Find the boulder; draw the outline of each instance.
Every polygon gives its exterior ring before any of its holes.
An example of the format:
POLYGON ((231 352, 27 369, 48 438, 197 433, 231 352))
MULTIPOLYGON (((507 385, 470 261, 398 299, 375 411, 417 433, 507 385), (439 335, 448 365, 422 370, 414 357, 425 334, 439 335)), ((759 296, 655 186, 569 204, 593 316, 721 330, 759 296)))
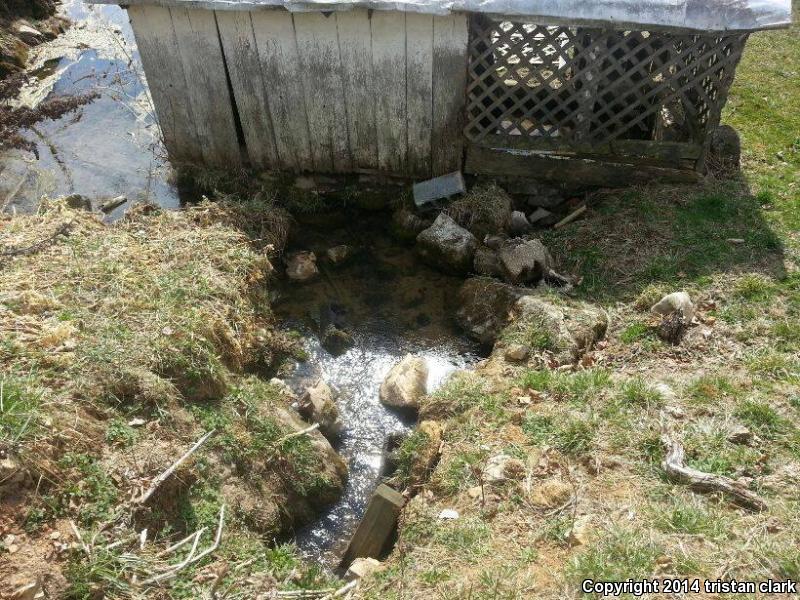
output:
POLYGON ((581 546, 586 545, 592 541, 596 536, 596 528, 593 523, 593 519, 592 515, 580 515, 574 521, 571 530, 567 538, 568 543, 572 546, 581 546))
POLYGON ((15 28, 16 36, 25 43, 31 46, 41 43, 44 39, 44 34, 33 27, 25 23, 19 23, 15 28))
POLYGON ((710 133, 708 165, 713 169, 724 173, 734 172, 740 170, 741 156, 741 141, 738 133, 734 128, 729 125, 720 125, 710 133))
POLYGON ((323 348, 329 352, 332 356, 339 356, 343 354, 349 349, 354 346, 355 342, 351 334, 333 324, 329 324, 322 332, 320 338, 320 342, 323 348))
POLYGON ((552 352, 555 362, 561 365, 575 363, 600 339, 605 335, 608 325, 608 316, 603 310, 584 303, 579 303, 560 305, 539 296, 526 295, 520 298, 513 307, 512 323, 506 330, 506 334, 512 339, 516 337, 540 340, 542 348, 552 352))
POLYGON ((687 322, 691 322, 695 313, 695 308, 688 293, 684 291, 679 291, 664 296, 661 300, 651 307, 651 312, 665 316, 670 315, 678 311, 687 322))
POLYGON ((327 439, 335 439, 341 432, 343 427, 337 407, 333 397, 333 391, 321 378, 313 386, 306 389, 299 402, 301 414, 306 418, 320 425, 320 430, 327 439))
POLYGON ((327 258, 333 265, 337 266, 347 261, 350 257, 352 253, 350 247, 346 245, 339 245, 328 249, 327 248, 326 254, 327 258))
POLYGON ((415 240, 421 232, 430 226, 431 222, 424 219, 405 209, 401 209, 393 212, 391 228, 394 236, 402 240, 415 240))
POLYGON ((515 236, 521 236, 527 234, 531 229, 531 224, 524 213, 520 211, 513 211, 511 215, 511 221, 509 227, 509 232, 515 236))
POLYGON ((345 580, 350 581, 364 578, 371 574, 381 570, 383 567, 383 563, 374 558, 368 557, 359 557, 354 560, 345 573, 345 580))
POLYGON ((525 466, 523 462, 503 453, 489 458, 483 472, 483 480, 487 483, 500 483, 509 480, 517 480, 523 478, 525 474, 525 466))
POLYGON ((452 273, 465 274, 471 270, 473 263, 473 259, 477 245, 477 240, 469 231, 460 226, 450 217, 441 212, 431 227, 424 230, 417 236, 417 250, 421 258, 433 266, 452 273))
POLYGON ((741 425, 733 428, 729 433, 727 438, 729 442, 739 445, 749 445, 753 442, 754 436, 753 432, 741 425))
POLYGON ((498 255, 504 274, 505 279, 510 283, 517 285, 539 281, 552 265, 552 260, 545 246, 538 239, 528 240, 515 238, 508 241, 500 248, 498 255))
POLYGON ((313 252, 307 251, 303 251, 290 255, 287 259, 287 265, 286 272, 288 277, 293 280, 301 282, 308 281, 316 277, 319 273, 316 263, 317 257, 313 252))
POLYGON ((487 246, 481 245, 476 250, 473 263, 473 268, 476 274, 499 278, 503 276, 503 269, 496 252, 487 246))
POLYGON ((505 349, 504 354, 506 360, 513 362, 522 362, 527 360, 530 355, 530 349, 528 345, 512 343, 505 349))
POLYGON ((493 343, 503 328, 508 322, 511 309, 523 295, 533 293, 532 290, 528 290, 509 285, 486 277, 478 277, 467 280, 461 287, 458 294, 458 308, 456 312, 456 319, 459 324, 469 336, 478 341, 485 344, 493 343))
POLYGON ((424 441, 416 450, 414 458, 409 473, 409 479, 408 483, 409 487, 414 488, 418 487, 425 483, 428 479, 439 458, 440 450, 442 442, 443 430, 442 426, 439 422, 431 420, 424 420, 417 427, 418 434, 421 434, 424 441))
POLYGON ((559 219, 557 215, 544 208, 539 207, 528 215, 528 220, 532 225, 544 227, 548 227, 557 223, 559 219))
POLYGON ((428 367, 424 358, 415 356, 409 354, 404 357, 402 361, 393 367, 389 372, 380 387, 379 395, 381 403, 396 408, 418 410, 420 402, 427 392, 428 367))
POLYGON ((93 211, 91 200, 84 196, 80 194, 71 194, 63 198, 64 203, 69 207, 75 209, 80 210, 93 211))

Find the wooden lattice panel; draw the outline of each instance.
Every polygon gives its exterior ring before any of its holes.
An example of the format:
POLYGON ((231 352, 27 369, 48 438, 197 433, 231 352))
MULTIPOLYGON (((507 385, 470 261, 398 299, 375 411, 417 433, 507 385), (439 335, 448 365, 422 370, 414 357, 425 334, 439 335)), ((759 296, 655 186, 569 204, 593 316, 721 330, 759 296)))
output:
POLYGON ((716 125, 747 35, 742 33, 700 35, 607 30, 500 22, 476 15, 471 18, 466 137, 473 142, 501 137, 516 146, 531 147, 606 145, 617 140, 651 140, 702 143, 708 130, 716 125))

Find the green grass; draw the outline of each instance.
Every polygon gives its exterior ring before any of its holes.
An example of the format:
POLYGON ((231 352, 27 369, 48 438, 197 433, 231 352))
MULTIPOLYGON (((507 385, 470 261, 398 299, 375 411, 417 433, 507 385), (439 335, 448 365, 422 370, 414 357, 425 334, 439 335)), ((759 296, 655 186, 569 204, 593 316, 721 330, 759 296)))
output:
POLYGON ((723 374, 705 374, 699 376, 690 382, 686 390, 687 400, 692 404, 698 406, 703 406, 720 405, 725 400, 729 398, 734 398, 738 396, 739 390, 729 378, 723 374))
POLYGON ((650 326, 643 322, 639 321, 635 321, 627 326, 619 335, 621 341, 627 344, 631 344, 644 339, 651 335, 652 330, 650 326))
POLYGON ((43 392, 35 387, 32 381, 22 378, 10 376, 3 376, 0 380, 0 441, 13 447, 34 434, 39 424, 40 408, 43 392))
POLYGON ((626 405, 650 408, 660 406, 663 402, 663 398, 662 394, 643 379, 639 377, 633 377, 623 382, 620 387, 620 398, 626 405))
POLYGON ((545 415, 539 415, 534 413, 527 416, 522 425, 522 429, 532 444, 540 445, 547 444, 570 456, 577 456, 587 453, 593 448, 594 440, 598 424, 594 419, 567 415, 556 417, 545 415))

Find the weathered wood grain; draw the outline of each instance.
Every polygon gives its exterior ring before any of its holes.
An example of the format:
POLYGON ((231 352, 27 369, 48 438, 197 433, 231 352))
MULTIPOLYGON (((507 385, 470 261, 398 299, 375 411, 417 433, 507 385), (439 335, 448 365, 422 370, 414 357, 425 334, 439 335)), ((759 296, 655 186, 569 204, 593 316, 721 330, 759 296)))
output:
POLYGON ((378 167, 391 174, 403 174, 406 170, 407 148, 407 123, 406 40, 405 13, 376 11, 372 15, 371 21, 372 41, 372 65, 374 92, 376 99, 376 113, 378 157, 378 167))
POLYGON ((188 100, 191 105, 202 153, 206 164, 220 166, 235 166, 241 163, 240 151, 229 87, 214 13, 206 10, 172 8, 170 12, 180 55, 188 85, 188 100))
POLYGON ((395 528, 398 516, 404 504, 405 500, 402 494, 382 483, 377 489, 370 500, 363 518, 354 534, 342 559, 341 565, 346 568, 355 559, 361 557, 378 557, 395 528))
POLYGON ((462 169, 464 115, 468 52, 468 38, 467 17, 464 13, 434 17, 433 25, 432 110, 431 149, 432 175, 436 176, 462 169))
POLYGON ((305 92, 309 131, 314 169, 321 172, 346 172, 352 170, 352 160, 349 149, 347 119, 339 46, 335 16, 316 12, 293 14, 298 52, 301 68, 301 77, 305 92))
POLYGON ((407 103, 407 134, 408 152, 406 174, 427 179, 431 176, 431 136, 433 101, 432 81, 433 45, 434 30, 433 25, 434 18, 430 15, 407 13, 406 18, 406 69, 407 103))
POLYGON ((188 87, 179 53, 177 41, 168 9, 154 6, 131 6, 128 10, 156 114, 170 158, 175 162, 195 162, 202 159, 201 147, 199 143, 192 112, 188 100, 188 87))
POLYGON ((587 186, 598 186, 621 187, 658 181, 666 183, 693 183, 699 180, 699 174, 693 170, 656 167, 639 163, 634 160, 612 162, 607 158, 603 161, 573 158, 559 158, 532 153, 487 148, 474 144, 468 144, 464 171, 469 173, 489 175, 533 178, 560 183, 567 181, 578 181, 587 186))
POLYGON ((354 169, 376 169, 378 165, 378 155, 376 117, 376 99, 372 68, 372 43, 369 13, 365 10, 355 10, 335 13, 337 26, 347 115, 348 134, 354 169))
POLYGON ((310 143, 307 111, 292 14, 285 11, 266 11, 251 13, 252 22, 262 69, 262 75, 269 99, 269 109, 274 127, 276 146, 281 168, 294 171, 311 171, 314 167, 310 143))
POLYGON ((274 131, 269 108, 269 99, 263 79, 250 13, 245 11, 221 11, 216 14, 222 44, 250 161, 255 167, 266 169, 274 168, 279 165, 274 131))

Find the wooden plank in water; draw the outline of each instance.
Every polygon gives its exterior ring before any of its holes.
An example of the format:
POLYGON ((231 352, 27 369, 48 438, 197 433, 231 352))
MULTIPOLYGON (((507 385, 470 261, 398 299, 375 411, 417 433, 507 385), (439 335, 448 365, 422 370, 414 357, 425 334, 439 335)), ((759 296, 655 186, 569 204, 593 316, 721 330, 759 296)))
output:
POLYGON ((407 153, 406 54, 406 42, 405 13, 381 11, 374 11, 371 20, 373 63, 373 93, 376 99, 376 113, 378 156, 378 167, 388 173, 399 175, 405 173, 407 153))
POLYGON ((182 63, 180 58, 177 41, 168 9, 162 7, 136 5, 128 8, 128 13, 134 32, 139 52, 145 69, 147 81, 166 147, 171 159, 175 162, 196 162, 202 159, 201 149, 195 126, 195 120, 188 102, 188 91, 182 63))
POLYGON ((433 124, 431 133, 432 165, 432 175, 435 176, 462 169, 464 113, 465 109, 468 39, 467 17, 464 13, 445 16, 435 16, 433 26, 433 124))
POLYGON ((304 85, 312 157, 315 170, 321 172, 348 172, 353 169, 348 140, 347 113, 345 105, 345 94, 335 16, 316 12, 300 13, 293 14, 298 52, 301 68, 300 76, 304 85))
POLYGON ((261 65, 258 54, 250 13, 246 11, 219 11, 216 15, 222 44, 250 161, 254 166, 264 169, 277 168, 278 159, 273 127, 270 115, 268 93, 261 74, 261 65))
POLYGON ((415 13, 406 13, 406 65, 407 99, 407 134, 408 152, 406 174, 427 179, 431 175, 431 168, 432 86, 433 28, 434 16, 415 13))
POLYGON ((292 14, 285 10, 253 11, 251 17, 260 60, 263 82, 269 96, 269 108, 274 129, 276 146, 281 168, 296 171, 308 171, 313 169, 306 104, 295 35, 292 14))
POLYGON ((360 169, 378 169, 378 154, 375 110, 376 98, 372 74, 372 46, 370 19, 367 9, 334 13, 337 24, 342 72, 344 82, 347 117, 348 136, 354 167, 360 169))
POLYGON ((341 566, 347 568, 357 557, 378 557, 395 529, 398 517, 405 501, 402 495, 385 484, 381 484, 376 490, 367 507, 366 511, 343 556, 341 566))
POLYGON ((242 161, 234 117, 231 95, 227 81, 225 66, 214 13, 207 10, 171 8, 170 13, 178 44, 178 48, 188 84, 188 100, 191 106, 204 159, 207 164, 219 166, 238 166, 242 161))

